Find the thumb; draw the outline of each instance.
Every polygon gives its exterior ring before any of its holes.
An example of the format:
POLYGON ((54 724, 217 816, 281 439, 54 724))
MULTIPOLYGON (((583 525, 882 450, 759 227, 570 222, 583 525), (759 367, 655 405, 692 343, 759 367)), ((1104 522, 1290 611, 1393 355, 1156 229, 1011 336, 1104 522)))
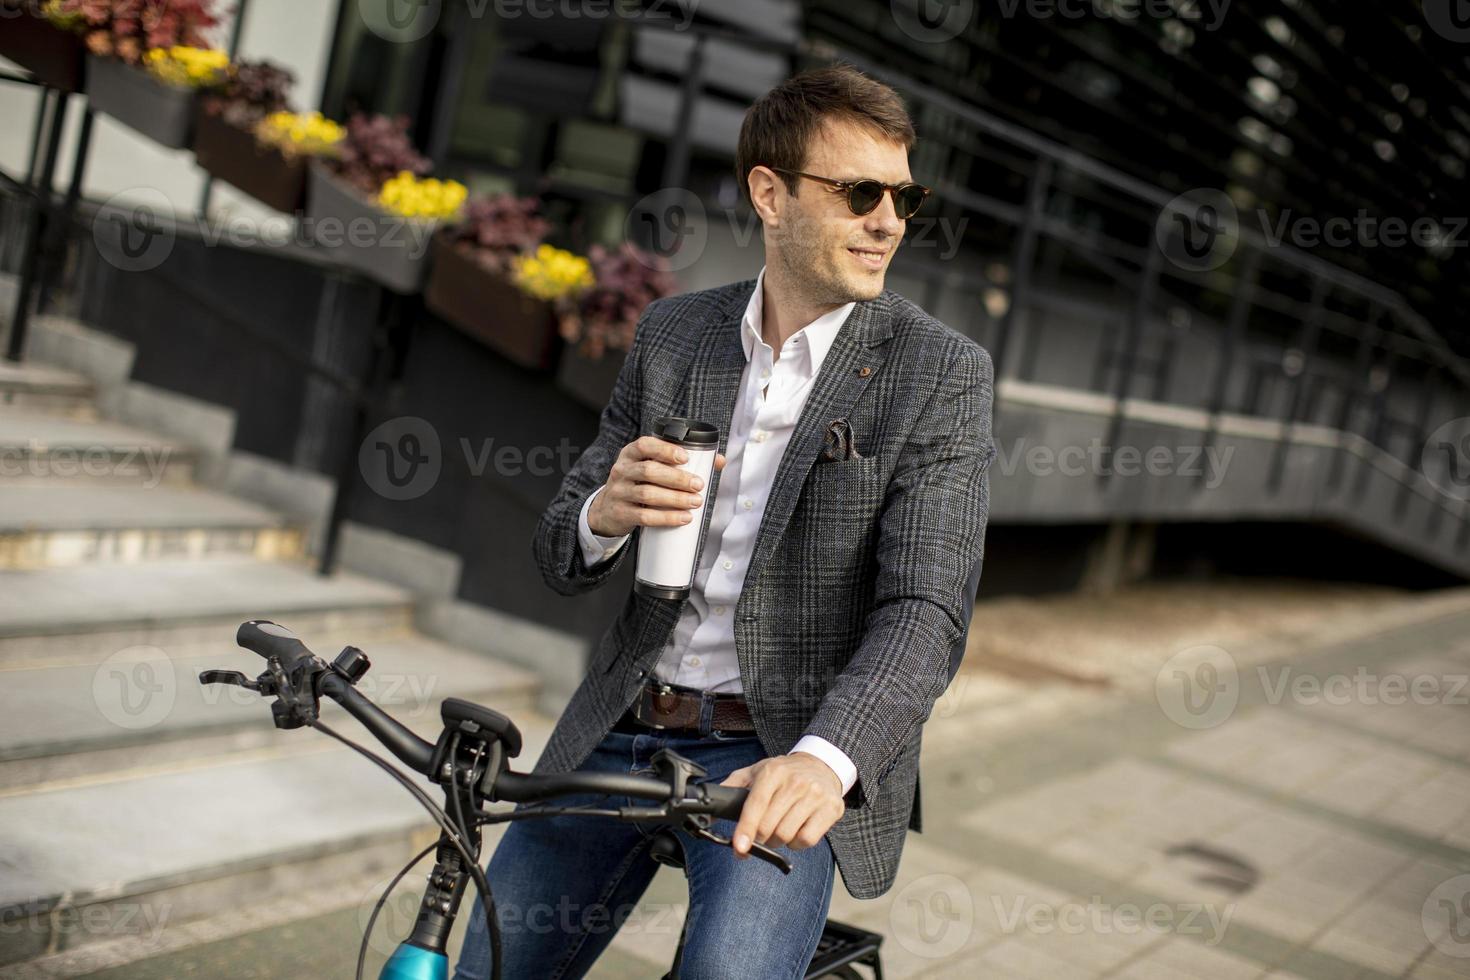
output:
POLYGON ((723 469, 726 463, 726 459, 725 454, 717 453, 715 460, 715 469, 718 471, 723 469))
POLYGON ((752 767, 745 767, 734 771, 720 783, 721 786, 736 787, 736 788, 749 786, 751 782, 751 777, 752 767))

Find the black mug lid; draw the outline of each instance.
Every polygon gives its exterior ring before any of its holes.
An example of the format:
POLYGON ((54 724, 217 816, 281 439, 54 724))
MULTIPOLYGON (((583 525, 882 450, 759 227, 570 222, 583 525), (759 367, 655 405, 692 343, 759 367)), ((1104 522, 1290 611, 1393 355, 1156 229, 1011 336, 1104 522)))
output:
POLYGON ((665 440, 692 447, 704 447, 718 446, 719 433, 716 427, 708 423, 677 416, 665 416, 656 420, 654 427, 654 434, 665 440))

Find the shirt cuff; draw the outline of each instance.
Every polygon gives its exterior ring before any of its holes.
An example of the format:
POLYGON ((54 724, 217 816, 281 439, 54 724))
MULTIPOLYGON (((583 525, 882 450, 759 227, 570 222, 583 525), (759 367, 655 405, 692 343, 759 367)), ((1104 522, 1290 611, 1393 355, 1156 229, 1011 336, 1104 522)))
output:
POLYGON ((598 535, 591 531, 588 521, 588 513, 593 502, 599 493, 605 488, 605 484, 588 496, 580 512, 578 523, 578 536, 585 565, 590 568, 614 554, 628 539, 631 535, 625 535, 618 537, 609 537, 598 535))
POLYGON ((843 797, 847 794, 857 782, 857 768, 847 755, 827 740, 815 735, 804 735, 797 742, 791 752, 805 752, 817 757, 831 768, 841 781, 843 797))

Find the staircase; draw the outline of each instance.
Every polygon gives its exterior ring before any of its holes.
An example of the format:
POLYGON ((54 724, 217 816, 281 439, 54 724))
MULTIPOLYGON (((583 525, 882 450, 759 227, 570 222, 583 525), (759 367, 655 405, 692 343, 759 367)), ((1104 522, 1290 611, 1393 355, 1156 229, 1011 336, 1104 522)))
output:
MULTIPOLYGON (((326 659, 349 643, 366 651, 374 666, 359 687, 424 737, 435 737, 441 699, 458 695, 511 714, 530 743, 516 766, 533 761, 553 720, 535 711, 543 675, 502 658, 432 638, 416 627, 424 597, 412 588, 350 572, 320 577, 309 558, 318 528, 294 514, 203 484, 201 471, 219 460, 184 438, 110 421, 99 407, 111 397, 94 375, 29 360, 25 365, 0 364, 0 899, 0 974, 52 976, 81 973, 91 951, 123 948, 146 957, 150 941, 175 950, 193 927, 315 897, 367 877, 382 882, 431 837, 429 819, 411 797, 368 762, 315 732, 274 730, 267 702, 242 689, 198 685, 199 670, 217 666, 258 674, 261 661, 232 643, 243 619, 268 618, 288 625, 326 659)), ((377 745, 334 704, 326 704, 322 718, 348 736, 377 745)))

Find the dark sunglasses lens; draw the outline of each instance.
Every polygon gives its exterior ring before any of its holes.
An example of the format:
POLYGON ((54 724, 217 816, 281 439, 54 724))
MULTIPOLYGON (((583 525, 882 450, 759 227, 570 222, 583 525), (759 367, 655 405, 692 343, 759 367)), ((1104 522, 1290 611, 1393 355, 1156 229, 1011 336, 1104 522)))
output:
POLYGON ((850 186, 849 195, 849 206, 853 212, 860 215, 869 213, 877 206, 884 192, 883 184, 875 180, 860 180, 850 186))
POLYGON ((895 194, 897 214, 900 218, 909 218, 918 211, 926 196, 924 188, 917 184, 907 184, 897 189, 895 194))

